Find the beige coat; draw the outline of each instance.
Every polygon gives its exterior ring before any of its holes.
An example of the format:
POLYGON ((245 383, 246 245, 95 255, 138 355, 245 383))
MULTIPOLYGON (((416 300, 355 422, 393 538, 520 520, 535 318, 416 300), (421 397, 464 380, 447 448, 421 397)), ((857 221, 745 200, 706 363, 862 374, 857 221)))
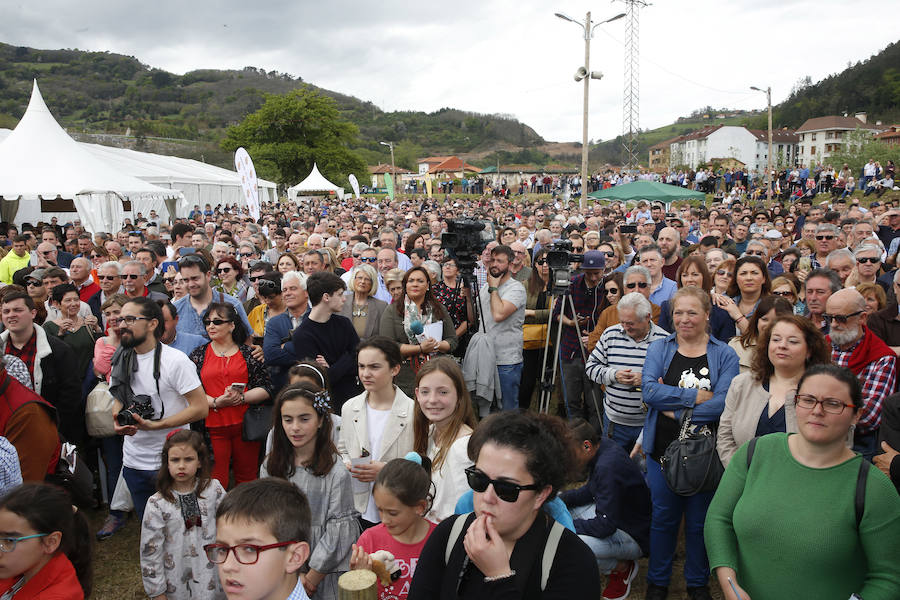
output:
MULTIPOLYGON (((727 467, 731 458, 741 445, 755 437, 760 416, 768 405, 770 395, 754 377, 752 372, 742 372, 733 379, 725 399, 725 407, 720 419, 717 437, 717 450, 723 466, 727 467)), ((789 399, 785 404, 785 418, 787 433, 797 432, 797 421, 794 403, 789 399)))
MULTIPOLYGON (((395 458, 402 458, 413 449, 414 441, 413 419, 415 414, 414 403, 400 388, 395 386, 395 395, 392 407, 382 435, 380 451, 377 455, 380 462, 386 462, 395 458)), ((340 450, 344 462, 349 464, 351 459, 360 458, 364 448, 374 455, 370 446, 368 434, 366 400, 368 393, 365 392, 348 400, 342 407, 341 446, 340 450)), ((354 493, 354 504, 359 513, 364 513, 368 504, 372 486, 370 483, 368 490, 354 493)))

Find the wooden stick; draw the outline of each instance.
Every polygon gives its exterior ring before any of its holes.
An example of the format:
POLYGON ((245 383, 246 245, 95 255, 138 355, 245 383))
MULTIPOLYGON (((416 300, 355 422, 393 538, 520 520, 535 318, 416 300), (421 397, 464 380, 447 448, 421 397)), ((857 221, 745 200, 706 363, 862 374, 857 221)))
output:
POLYGON ((338 583, 339 591, 338 600, 377 600, 377 576, 371 571, 362 569, 358 569, 347 572, 340 576, 338 583))

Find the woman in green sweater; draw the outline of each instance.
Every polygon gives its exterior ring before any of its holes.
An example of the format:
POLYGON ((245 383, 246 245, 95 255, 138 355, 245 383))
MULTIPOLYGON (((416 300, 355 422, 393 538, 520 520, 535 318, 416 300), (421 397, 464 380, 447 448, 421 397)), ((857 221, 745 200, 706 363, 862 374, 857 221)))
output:
POLYGON ((708 511, 704 533, 709 559, 726 599, 807 598, 845 600, 855 593, 866 600, 895 600, 900 597, 900 569, 896 568, 900 550, 900 499, 889 480, 877 469, 861 465, 862 457, 845 446, 848 431, 857 421, 862 403, 860 383, 848 369, 830 364, 811 366, 800 379, 795 399, 798 434, 777 433, 758 438, 750 461, 746 443, 733 456, 708 511), (866 476, 862 518, 857 522, 856 491, 863 468, 866 476))

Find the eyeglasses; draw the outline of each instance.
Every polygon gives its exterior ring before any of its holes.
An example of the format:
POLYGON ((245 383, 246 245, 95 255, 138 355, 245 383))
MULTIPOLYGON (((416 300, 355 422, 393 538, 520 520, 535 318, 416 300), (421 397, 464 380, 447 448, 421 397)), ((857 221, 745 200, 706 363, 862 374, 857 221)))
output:
POLYGON ((142 316, 135 316, 129 315, 127 316, 121 316, 119 319, 120 322, 124 323, 129 326, 134 325, 136 321, 140 320, 149 321, 150 318, 142 316))
POLYGON ((520 491, 527 490, 538 490, 544 487, 536 483, 527 485, 520 485, 508 481, 502 480, 491 479, 484 473, 473 466, 465 469, 468 483, 471 489, 476 492, 481 493, 486 491, 489 485, 493 485, 494 491, 498 498, 506 502, 517 502, 520 491))
POLYGON ((626 283, 625 286, 628 289, 633 289, 637 287, 637 288, 644 289, 648 287, 648 284, 645 282, 632 282, 630 283, 626 283))
POLYGON ((121 277, 120 275, 98 275, 98 279, 103 280, 107 280, 111 281, 121 277))
POLYGON ((225 268, 221 268, 217 269, 217 273, 221 274, 225 274, 230 273, 233 269, 230 267, 223 267, 225 268))
POLYGON ((877 264, 881 262, 880 257, 860 257, 856 260, 861 264, 867 264, 865 263, 873 264, 877 264))
POLYGON ((839 315, 823 314, 822 317, 829 326, 834 320, 840 324, 845 324, 852 318, 862 314, 865 311, 858 311, 845 315, 839 315))
POLYGON ((773 291, 772 294, 777 296, 784 297, 793 297, 794 293, 790 291, 773 291))
POLYGON ((209 327, 211 324, 217 326, 221 326, 227 323, 233 322, 232 320, 213 318, 215 319, 206 319, 202 320, 204 327, 209 327))
POLYGON ((124 274, 120 276, 124 279, 137 279, 142 276, 138 274, 124 274))
POLYGON ((835 235, 815 235, 815 239, 819 241, 830 240, 834 239, 835 235))
POLYGON ((366 263, 373 263, 377 262, 377 257, 360 257, 360 261, 366 263))
POLYGON ((238 563, 247 565, 254 564, 258 561, 259 553, 271 549, 285 547, 298 542, 294 541, 286 541, 267 545, 241 544, 234 546, 230 546, 223 544, 208 544, 202 547, 209 561, 215 564, 223 564, 227 559, 229 552, 233 551, 236 559, 238 563))
POLYGON ((608 288, 606 291, 607 294, 618 294, 620 290, 617 288, 608 288))
POLYGON ((0 552, 6 553, 10 553, 14 551, 18 542, 30 539, 39 538, 51 535, 47 533, 43 533, 41 534, 36 534, 14 538, 0 538, 0 552))
POLYGON ((824 411, 831 414, 839 414, 843 413, 845 407, 855 408, 853 404, 848 404, 833 398, 829 398, 819 399, 812 395, 808 394, 796 394, 794 401, 796 406, 808 410, 813 410, 817 404, 821 404, 824 411))

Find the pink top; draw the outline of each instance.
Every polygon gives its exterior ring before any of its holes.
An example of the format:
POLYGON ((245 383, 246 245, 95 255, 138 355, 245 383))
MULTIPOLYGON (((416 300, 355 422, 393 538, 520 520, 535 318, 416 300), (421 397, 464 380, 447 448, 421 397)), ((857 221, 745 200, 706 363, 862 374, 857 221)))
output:
POLYGON ((114 346, 109 344, 106 337, 102 337, 97 339, 94 350, 93 365, 94 370, 109 382, 111 371, 111 359, 118 346, 114 346))
POLYGON ((425 537, 419 542, 415 544, 406 544, 399 542, 392 537, 383 524, 379 524, 364 531, 359 538, 357 544, 370 554, 378 550, 385 550, 393 554, 395 563, 400 565, 400 578, 387 587, 382 587, 380 580, 378 584, 379 600, 405 600, 414 574, 419 557, 426 542, 436 526, 434 523, 429 523, 430 527, 425 537))

